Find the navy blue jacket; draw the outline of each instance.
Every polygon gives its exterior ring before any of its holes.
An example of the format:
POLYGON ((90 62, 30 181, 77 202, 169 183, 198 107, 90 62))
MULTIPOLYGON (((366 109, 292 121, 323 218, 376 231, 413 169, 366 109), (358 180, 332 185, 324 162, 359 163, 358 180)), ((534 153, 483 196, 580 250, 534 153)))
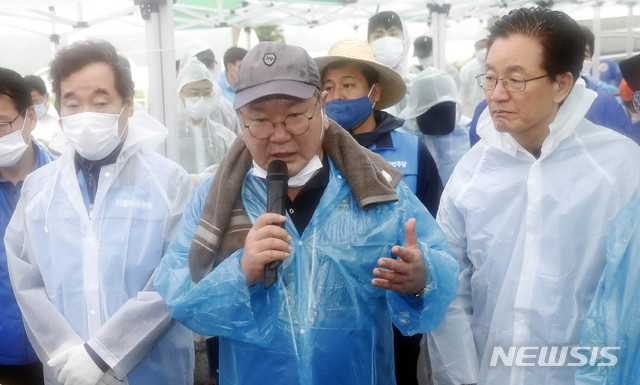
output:
MULTIPOLYGON (((0 365, 22 365, 37 362, 38 359, 26 335, 20 310, 18 306, 11 285, 7 265, 7 260, 4 242, 0 242, 0 365)), ((5 232, 16 205, 17 201, 16 197, 5 196, 5 190, 14 188, 13 183, 0 178, 0 201, 0 236, 4 239, 5 232)), ((32 140, 36 156, 36 169, 51 162, 56 158, 45 147, 32 140)), ((19 191, 22 186, 22 180, 16 187, 19 195, 19 191)))

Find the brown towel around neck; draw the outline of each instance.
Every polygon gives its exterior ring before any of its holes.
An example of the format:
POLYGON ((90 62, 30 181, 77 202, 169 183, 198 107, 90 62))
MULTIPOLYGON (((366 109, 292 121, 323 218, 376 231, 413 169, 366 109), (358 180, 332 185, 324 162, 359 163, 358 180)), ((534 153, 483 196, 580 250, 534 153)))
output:
MULTIPOLYGON (((237 137, 218 168, 208 192, 195 235, 189 250, 189 267, 193 283, 197 283, 209 273, 211 269, 237 250, 244 247, 245 238, 252 225, 248 216, 243 207, 240 193, 246 174, 252 163, 252 158, 242 139, 237 137)), ((398 198, 395 187, 402 179, 403 174, 391 165, 382 157, 359 145, 348 132, 330 119, 323 143, 323 148, 347 181, 356 200, 361 208, 365 210, 382 203, 395 202, 398 198)))

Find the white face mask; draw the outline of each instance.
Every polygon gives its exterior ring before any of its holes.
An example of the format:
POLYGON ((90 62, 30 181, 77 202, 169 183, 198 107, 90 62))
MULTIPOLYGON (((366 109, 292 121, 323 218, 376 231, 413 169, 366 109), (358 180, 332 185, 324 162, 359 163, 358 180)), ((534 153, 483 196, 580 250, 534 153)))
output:
POLYGON ((214 100, 212 96, 200 96, 198 97, 190 97, 184 98, 185 106, 185 110, 189 117, 194 120, 198 121, 204 119, 210 115, 214 108, 214 100))
POLYGON ((429 67, 433 66, 433 56, 429 56, 429 57, 419 59, 420 65, 425 69, 429 67))
MULTIPOLYGON (((304 186, 313 176, 315 172, 323 167, 322 162, 318 156, 319 155, 314 155, 310 161, 296 175, 289 177, 288 182, 288 188, 296 188, 304 186)), ((267 175, 267 171, 261 167, 253 160, 253 175, 262 179, 266 179, 267 175)))
MULTIPOLYGON (((311 159, 296 175, 289 177, 288 182, 288 188, 298 188, 303 186, 313 177, 315 172, 323 167, 322 162, 316 153, 311 159)), ((253 170, 252 174, 257 177, 264 179, 266 179, 267 171, 261 167, 253 160, 253 170)), ((321 114, 322 124, 320 136, 320 143, 322 143, 325 129, 324 124, 324 112, 321 107, 321 114)))
POLYGON ((591 75, 592 61, 590 60, 584 60, 583 62, 583 66, 580 74, 586 77, 590 77, 591 75))
POLYGON ((34 104, 34 108, 38 119, 42 119, 46 113, 47 112, 47 108, 44 102, 40 104, 34 104))
MULTIPOLYGON (((103 159, 107 156, 117 147, 121 140, 121 136, 118 133, 118 120, 125 107, 124 106, 119 114, 110 114, 106 113, 84 112, 61 118, 63 130, 67 138, 77 152, 83 157, 88 160, 94 161, 103 159)), ((127 125, 123 131, 123 135, 128 127, 128 120, 127 125)))
POLYGON ((640 122, 640 113, 634 112, 630 112, 630 119, 632 123, 632 124, 636 124, 636 123, 640 122))
POLYGON ((375 54, 377 61, 391 68, 395 68, 401 61, 404 49, 404 45, 402 39, 386 36, 369 43, 375 54))
POLYGON ((10 167, 16 164, 22 157, 29 145, 24 140, 22 133, 24 129, 26 120, 26 115, 23 120, 23 124, 21 129, 17 131, 0 138, 0 167, 10 167))
POLYGON ((475 52, 475 58, 481 62, 483 62, 483 64, 486 60, 487 54, 488 51, 487 48, 483 48, 475 52))

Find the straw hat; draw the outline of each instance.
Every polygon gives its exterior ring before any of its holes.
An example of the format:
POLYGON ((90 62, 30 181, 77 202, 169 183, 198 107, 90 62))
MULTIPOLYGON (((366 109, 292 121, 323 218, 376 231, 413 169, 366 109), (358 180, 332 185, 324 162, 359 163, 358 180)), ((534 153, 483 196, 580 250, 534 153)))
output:
POLYGON ((347 60, 361 63, 369 66, 377 71, 379 78, 378 82, 382 88, 380 98, 376 105, 376 110, 381 110, 394 105, 400 101, 405 95, 406 91, 406 86, 401 76, 394 70, 376 61, 374 52, 367 42, 356 39, 346 39, 336 42, 330 49, 327 56, 315 58, 321 76, 324 76, 324 71, 327 66, 332 63, 347 60))

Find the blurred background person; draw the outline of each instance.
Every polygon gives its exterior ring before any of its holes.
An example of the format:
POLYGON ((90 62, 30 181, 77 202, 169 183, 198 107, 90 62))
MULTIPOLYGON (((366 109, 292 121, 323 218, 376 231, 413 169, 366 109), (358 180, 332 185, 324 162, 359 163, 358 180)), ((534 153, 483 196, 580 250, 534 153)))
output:
POLYGON ((209 48, 199 45, 186 50, 180 62, 181 70, 194 57, 204 64, 207 69, 210 73, 210 77, 212 82, 212 100, 213 107, 209 116, 213 121, 218 123, 229 129, 238 135, 241 130, 240 120, 235 111, 232 103, 225 98, 221 97, 222 91, 218 83, 220 75, 220 66, 218 65, 213 51, 209 48))
MULTIPOLYGON (((433 42, 431 37, 427 36, 420 36, 414 40, 414 57, 418 58, 419 64, 413 67, 413 72, 418 73, 430 67, 434 67, 435 69, 433 54, 433 42)), ((456 67, 448 63, 447 62, 445 70, 453 79, 456 85, 456 93, 460 83, 459 72, 456 67)))
POLYGON ((214 94, 217 90, 210 72, 199 60, 192 58, 183 67, 177 79, 178 94, 179 98, 178 103, 179 118, 178 123, 180 146, 180 163, 191 176, 194 183, 198 183, 214 170, 216 165, 220 162, 237 135, 226 127, 210 118, 211 112, 214 108, 214 94))
POLYGON ((408 96, 407 105, 399 116, 405 120, 404 131, 408 132, 422 137, 435 161, 442 184, 445 186, 459 159, 469 150, 468 129, 469 118, 461 116, 459 109, 460 104, 455 83, 449 74, 433 67, 429 67, 418 74, 413 80, 413 92, 408 96))
POLYGON ((475 52, 473 57, 466 63, 461 68, 459 73, 460 77, 459 95, 462 106, 462 114, 468 117, 472 116, 477 105, 485 99, 484 91, 477 86, 476 76, 483 73, 485 68, 485 62, 487 54, 488 31, 483 31, 479 36, 474 43, 475 52))
POLYGON ((33 137, 40 143, 44 145, 58 156, 62 152, 66 144, 66 140, 60 126, 58 113, 51 105, 50 100, 50 96, 47 90, 46 84, 40 76, 32 75, 24 76, 24 80, 28 87, 31 93, 31 97, 36 113, 38 121, 36 127, 32 133, 33 137))
POLYGON ((224 53, 223 60, 225 70, 222 73, 218 81, 218 85, 220 86, 223 96, 233 104, 235 98, 236 78, 239 64, 247 53, 246 49, 239 47, 231 47, 224 53))
MULTIPOLYGON (((382 11, 369 18, 368 25, 367 39, 375 54, 376 61, 384 65, 393 69, 399 73, 405 83, 406 88, 405 95, 410 92, 410 80, 408 72, 409 49, 411 44, 408 31, 399 15, 392 11, 382 11)), ((397 116, 407 102, 404 98, 386 110, 393 115, 397 116)))

